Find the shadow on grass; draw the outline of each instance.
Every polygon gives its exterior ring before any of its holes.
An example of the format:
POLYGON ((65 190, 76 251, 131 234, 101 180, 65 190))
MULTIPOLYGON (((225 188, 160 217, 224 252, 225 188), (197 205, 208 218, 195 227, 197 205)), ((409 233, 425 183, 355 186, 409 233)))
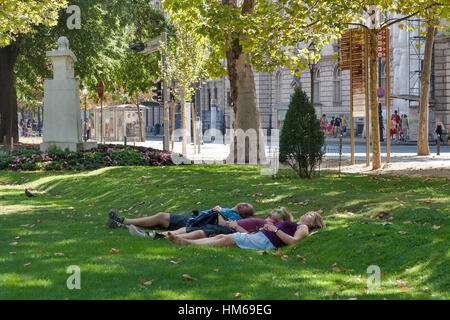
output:
POLYGON ((236 292, 241 292, 244 299, 327 299, 344 298, 375 299, 448 298, 449 277, 447 263, 448 212, 449 206, 447 198, 448 182, 444 179, 421 179, 344 175, 340 178, 331 174, 308 180, 300 180, 287 173, 275 178, 259 175, 259 168, 232 166, 158 167, 106 168, 90 172, 50 174, 6 172, 0 179, 0 197, 3 208, 10 206, 10 210, 0 209, 0 239, 4 245, 0 250, 2 266, 0 281, 7 290, 0 294, 0 298, 61 299, 67 296, 74 299, 233 299, 236 292), (162 211, 183 213, 196 209, 210 208, 218 204, 229 207, 240 201, 250 202, 255 206, 258 216, 263 217, 274 207, 286 206, 297 219, 308 210, 322 210, 327 228, 295 245, 283 249, 287 262, 271 254, 259 255, 256 251, 233 248, 203 248, 176 245, 166 240, 153 241, 130 237, 126 230, 109 230, 105 225, 108 209, 127 210, 124 214, 130 218, 162 211), (381 290, 372 290, 367 294, 367 268, 371 265, 379 265, 382 274, 381 290), (79 265, 82 273, 82 290, 67 290, 68 265, 79 265), (22 187, 10 183, 26 180, 40 194, 35 198, 25 198, 22 187), (381 211, 387 211, 392 219, 371 219, 364 215, 374 216, 381 211), (195 282, 183 279, 182 273, 199 279, 195 282), (141 279, 153 280, 152 285, 142 285, 141 279), (398 278, 409 283, 395 287, 398 278), (422 225, 403 224, 408 220, 422 225), (9 246, 17 238, 18 247, 9 246), (119 249, 119 253, 111 254, 111 248, 119 249), (304 264, 297 254, 307 259, 304 264), (53 256, 60 251, 64 256, 53 256))

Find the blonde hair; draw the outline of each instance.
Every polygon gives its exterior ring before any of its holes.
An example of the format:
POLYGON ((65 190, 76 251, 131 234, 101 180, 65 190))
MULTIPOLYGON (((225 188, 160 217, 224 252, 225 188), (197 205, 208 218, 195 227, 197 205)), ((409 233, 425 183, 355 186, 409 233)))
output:
POLYGON ((311 211, 306 213, 307 214, 311 214, 313 217, 313 221, 309 224, 307 225, 310 232, 312 230, 325 228, 326 225, 325 224, 319 212, 314 211, 311 211))

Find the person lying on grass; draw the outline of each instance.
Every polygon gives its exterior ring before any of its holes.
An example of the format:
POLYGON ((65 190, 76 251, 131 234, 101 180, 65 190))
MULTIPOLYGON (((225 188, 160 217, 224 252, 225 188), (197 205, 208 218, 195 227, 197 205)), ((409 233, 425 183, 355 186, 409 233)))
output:
MULTIPOLYGON (((107 225, 111 228, 128 228, 133 225, 132 231, 136 230, 135 226, 142 228, 161 228, 173 231, 181 229, 186 227, 186 223, 194 214, 176 214, 160 212, 152 216, 135 219, 128 219, 115 213, 112 209, 109 213, 109 218, 107 225)), ((212 209, 221 213, 218 217, 218 224, 225 225, 225 221, 234 220, 239 220, 253 215, 254 209, 252 205, 248 203, 238 203, 232 209, 217 206, 212 209)), ((167 236, 156 232, 147 233, 147 235, 156 238, 162 238, 167 236)), ((200 214, 210 210, 205 210, 198 213, 200 214)), ((177 231, 181 233, 185 232, 177 231)))
MULTIPOLYGON (((230 234, 235 232, 250 233, 258 232, 265 224, 274 224, 283 221, 292 221, 293 217, 292 216, 285 207, 279 209, 275 209, 269 213, 265 219, 252 217, 239 220, 231 220, 225 221, 222 219, 217 225, 209 224, 199 227, 184 227, 170 233, 186 239, 197 239, 215 236, 221 234, 230 234)), ((130 234, 134 236, 139 236, 150 237, 149 233, 130 224, 129 228, 130 234)), ((162 235, 167 236, 167 232, 162 233, 162 235)))
POLYGON ((259 232, 250 234, 237 232, 232 234, 220 235, 211 238, 197 239, 193 240, 180 237, 169 232, 168 235, 169 240, 175 243, 181 244, 203 246, 210 246, 229 247, 236 246, 243 249, 251 249, 262 250, 275 249, 283 245, 291 245, 296 243, 308 236, 310 231, 316 229, 324 228, 325 226, 319 213, 315 212, 309 212, 300 217, 299 223, 287 221, 283 221, 273 224, 265 224, 259 232))

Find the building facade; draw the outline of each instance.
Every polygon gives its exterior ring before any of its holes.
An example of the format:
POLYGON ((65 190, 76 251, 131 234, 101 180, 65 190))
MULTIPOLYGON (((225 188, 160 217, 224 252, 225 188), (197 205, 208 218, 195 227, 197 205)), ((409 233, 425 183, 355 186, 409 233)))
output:
MULTIPOLYGON (((295 77, 287 68, 277 68, 273 74, 258 72, 254 72, 257 100, 260 112, 262 128, 267 129, 269 134, 271 129, 281 129, 285 115, 295 88, 300 86, 310 97, 311 91, 311 86, 314 86, 314 105, 318 115, 326 114, 328 121, 333 116, 343 114, 350 124, 350 78, 349 71, 339 71, 338 62, 334 57, 338 52, 338 44, 336 40, 321 50, 321 58, 316 65, 313 83, 312 84, 310 70, 304 69, 300 77, 295 77)), ((407 114, 410 124, 410 140, 417 140, 419 114, 420 78, 423 61, 425 39, 420 33, 420 28, 415 31, 407 32, 393 25, 390 32, 390 108, 391 114, 396 110, 400 115, 407 114)), ((435 127, 436 120, 440 120, 444 126, 444 138, 446 142, 450 128, 450 37, 443 32, 436 32, 433 54, 430 95, 429 132, 431 137, 435 127)), ((229 96, 229 82, 226 76, 222 78, 208 81, 203 84, 198 95, 200 107, 203 112, 209 112, 213 103, 225 114, 225 127, 230 128, 234 117, 229 96)), ((377 87, 386 88, 386 82, 385 59, 379 59, 377 87)), ((365 128, 365 117, 355 117, 355 128, 357 136, 364 136, 365 128)), ((386 119, 392 115, 386 115, 386 96, 378 100, 382 107, 384 126, 386 128, 386 119)), ((407 20, 413 26, 421 24, 421 20, 407 20)), ((209 129, 210 124, 203 122, 203 130, 209 129)))

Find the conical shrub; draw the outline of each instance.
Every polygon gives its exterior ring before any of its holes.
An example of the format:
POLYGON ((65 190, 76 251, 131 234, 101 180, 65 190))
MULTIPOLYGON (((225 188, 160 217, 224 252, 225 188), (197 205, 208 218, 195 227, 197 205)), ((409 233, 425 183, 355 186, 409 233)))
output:
POLYGON ((305 92, 300 88, 296 88, 295 92, 293 96, 286 115, 280 138, 280 150, 279 159, 281 163, 286 163, 294 169, 301 178, 310 178, 314 169, 320 162, 323 155, 322 148, 324 144, 324 136, 320 127, 320 121, 317 117, 314 108, 305 92))

